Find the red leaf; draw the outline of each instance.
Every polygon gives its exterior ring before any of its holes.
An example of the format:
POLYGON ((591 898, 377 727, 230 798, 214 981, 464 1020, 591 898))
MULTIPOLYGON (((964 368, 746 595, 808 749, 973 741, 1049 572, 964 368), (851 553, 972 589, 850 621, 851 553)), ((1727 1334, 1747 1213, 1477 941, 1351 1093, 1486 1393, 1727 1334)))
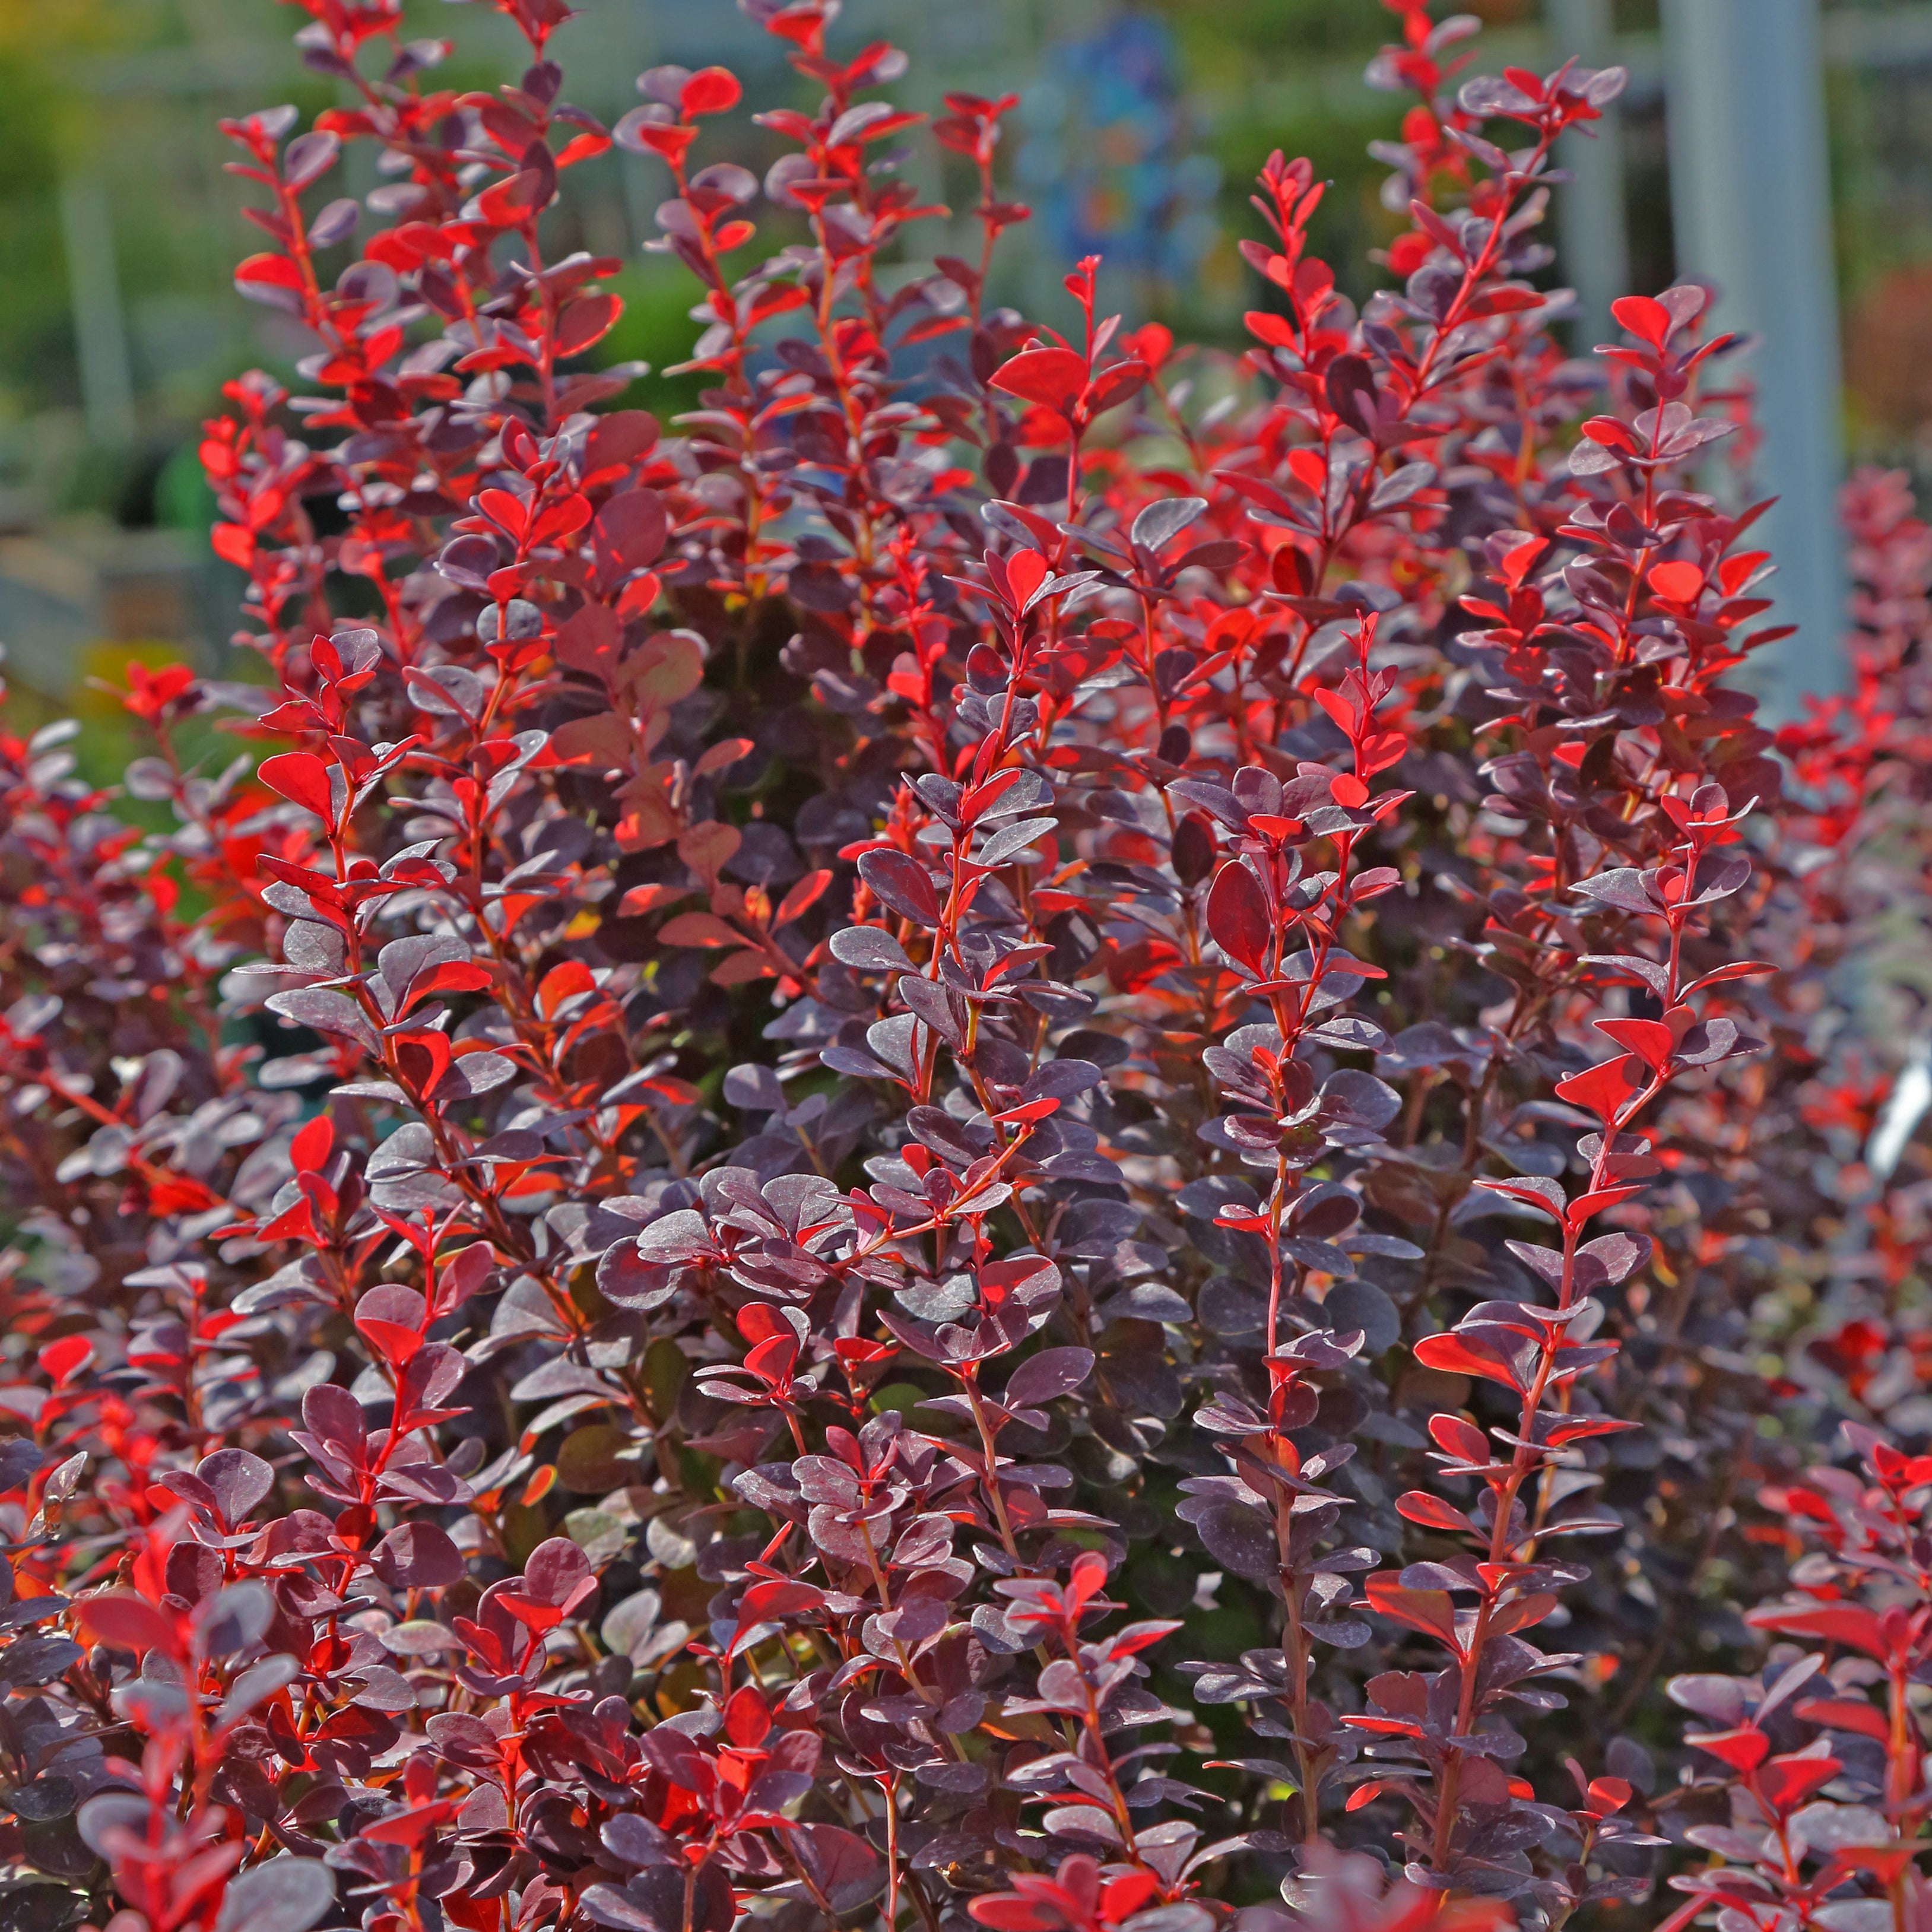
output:
POLYGON ((743 945, 746 936, 710 912, 692 911, 676 915, 661 928, 658 938, 668 945, 718 947, 743 945))
POLYGON ((1720 982, 1768 975, 1778 970, 1774 964, 1763 962, 1742 961, 1730 962, 1699 977, 1685 992, 1684 998, 1720 982))
POLYGON ((1088 384, 1087 366, 1082 358, 1070 349, 1049 347, 1024 350, 1008 361, 992 378, 992 387, 1067 414, 1088 384))
POLYGON ((821 868, 807 873, 789 889, 773 916, 773 927, 782 926, 800 916, 821 897, 832 880, 833 874, 830 870, 821 868))
POLYGON ((1685 1732, 1685 1742, 1717 1756, 1739 1772, 1750 1772, 1763 1762, 1769 1750, 1769 1740, 1764 1732, 1748 1725, 1736 1730, 1714 1733, 1685 1732))
POLYGON ((1688 561, 1667 561, 1654 566, 1649 574, 1650 586, 1654 593, 1675 602, 1688 604, 1696 601, 1703 587, 1704 577, 1698 566, 1688 561))
POLYGON ((690 888, 653 882, 633 887, 625 894, 618 908, 619 917, 637 917, 686 896, 690 888))
POLYGON ((457 1808, 453 1803, 446 1801, 418 1807, 360 1824, 356 1836, 376 1842, 412 1847, 420 1843, 435 1827, 454 1814, 457 1808))
POLYGON ((40 1367, 57 1385, 64 1384, 93 1358, 92 1344, 85 1335, 70 1335, 48 1345, 39 1351, 38 1359, 40 1367))
POLYGON ((1884 1714, 1872 1705, 1856 1699, 1820 1699, 1800 1701, 1794 1708, 1796 1717, 1832 1729, 1852 1731, 1884 1743, 1889 1741, 1889 1727, 1884 1714))
POLYGON ((603 337, 617 321, 623 309, 620 298, 609 292, 597 292, 572 302, 560 316, 556 344, 557 355, 568 356, 583 352, 603 337))
POLYGON ((1520 1391, 1522 1385, 1504 1358, 1480 1344, 1472 1345, 1454 1335, 1446 1334, 1425 1338, 1416 1343, 1413 1352, 1415 1359, 1424 1366, 1450 1373, 1471 1375, 1492 1380, 1520 1391))
POLYGON ((246 258, 237 266, 234 278, 238 282, 247 282, 295 288, 302 287, 302 274, 293 261, 284 256, 272 253, 262 253, 246 258))
POLYGON ((556 165, 560 170, 608 151, 611 145, 610 137, 603 133, 585 131, 572 138, 556 156, 556 165))
POLYGON ((427 1098, 440 1083, 452 1064, 452 1044, 448 1036, 438 1030, 426 1030, 397 1036, 393 1043, 398 1070, 404 1082, 419 1095, 427 1098))
POLYGON ((1780 1756, 1760 1770, 1756 1787, 1772 1810, 1780 1814, 1786 1814, 1837 1775, 1842 1767, 1840 1762, 1831 1757, 1808 1757, 1794 1754, 1780 1756))
POLYGON ((1402 1516, 1424 1526, 1456 1533, 1466 1532, 1471 1527, 1467 1516, 1445 1501, 1425 1491, 1412 1490, 1399 1497, 1396 1507, 1402 1516))
POLYGON ((1312 693, 1316 702, 1334 721, 1346 735, 1352 738, 1357 728, 1358 716, 1354 706, 1336 691, 1318 687, 1312 693))
POLYGON ((1573 1228, 1581 1227, 1595 1214, 1633 1196, 1642 1190, 1636 1186, 1612 1186, 1582 1196, 1570 1204, 1567 1219, 1568 1225, 1573 1228))
POLYGON ((778 1580, 754 1583, 747 1589, 740 1604, 740 1622, 765 1621, 818 1607, 823 1602, 823 1594, 812 1585, 791 1580, 778 1580))
POLYGON ((756 1747, 771 1730, 771 1715, 763 1694, 754 1686, 748 1684, 740 1687, 727 1701, 724 1714, 724 1732, 733 1744, 742 1748, 756 1747))
POLYGON ((1491 1634, 1502 1635, 1530 1627, 1543 1620, 1558 1606, 1558 1599, 1553 1592, 1541 1592, 1521 1598, 1499 1607, 1492 1615, 1489 1627, 1491 1634))
POLYGON ((1407 1780, 1397 1778, 1372 1779, 1358 1785, 1352 1790, 1345 1804, 1345 1811, 1352 1812, 1363 1808, 1386 1791, 1400 1788, 1407 1780))
POLYGON ((608 501, 596 518, 595 533, 621 568, 638 570, 654 562, 662 551, 669 528, 664 499, 655 490, 640 487, 625 491, 608 501))
POLYGON ((758 1378, 772 1387, 789 1383, 790 1371, 797 1358, 800 1342, 796 1335, 789 1330, 770 1336, 748 1352, 743 1366, 758 1378))
POLYGON ((554 1018, 563 1002, 577 994, 593 990, 596 982, 588 964, 580 959, 566 959, 547 972, 538 986, 536 1000, 538 1012, 544 1018, 554 1018))
POLYGON ((1259 883, 1244 862, 1232 860, 1222 867, 1210 889, 1207 904, 1207 920, 1211 935, 1226 952, 1257 974, 1262 970, 1273 928, 1267 902, 1259 883))
POLYGON ((366 1292, 357 1304, 354 1316, 356 1327, 374 1350, 393 1366, 405 1365, 422 1347, 426 1310, 422 1298, 415 1292, 394 1284, 382 1284, 366 1292))
POLYGON ((293 261, 280 254, 265 253, 248 257, 237 267, 233 278, 237 291, 250 298, 300 314, 304 290, 300 272, 293 261))
POLYGON ((328 1114, 319 1114, 299 1128, 290 1144, 292 1166, 298 1174, 316 1172, 326 1161, 333 1148, 334 1126, 328 1114))
POLYGON ((486 188, 477 198, 476 208, 482 220, 494 227, 517 227, 544 205, 554 193, 553 178, 543 171, 532 168, 522 170, 486 188))
POLYGON ((1060 1102, 1056 1096, 1044 1096, 992 1116, 1000 1124, 1027 1124, 1046 1117, 1058 1110, 1060 1102))
POLYGON ((1630 1076, 1634 1057, 1626 1054, 1558 1082, 1554 1090, 1559 1098, 1586 1108, 1606 1123, 1612 1120, 1636 1088, 1630 1076))
POLYGON ((487 489, 480 492, 477 500, 478 509, 514 537, 521 538, 529 524, 529 508, 522 499, 511 492, 497 489, 487 489))
POLYGON ((1366 1579, 1366 1593, 1373 1609, 1407 1628, 1438 1637, 1452 1646, 1455 1641, 1455 1621, 1453 1600, 1447 1591, 1410 1589, 1401 1585, 1394 1573, 1383 1572, 1366 1579))
POLYGON ((1360 748, 1359 762, 1369 775, 1377 773, 1399 762, 1408 749, 1408 738, 1400 730, 1378 733, 1364 740, 1360 748))
POLYGON ((981 1925, 991 1928, 991 1932, 1049 1932, 1049 1928, 1066 1923, 1062 1916, 1044 1903, 1034 1904, 1016 1894, 1009 1893, 971 1900, 968 1908, 971 1917, 981 1925))
POLYGON ((1640 1018, 1598 1020, 1595 1027, 1630 1052, 1634 1053, 1654 1072, 1661 1072, 1667 1066, 1676 1042, 1670 1028, 1658 1022, 1640 1018))
POLYGON ((512 1590, 502 1591, 495 1599, 511 1615, 530 1630, 540 1634, 556 1627, 562 1620, 564 1612, 557 1606, 512 1590))
MULTIPOLYGON (((1841 1869, 1870 1870, 1878 1876, 1880 1884, 1889 1889, 1906 1867, 1912 1864, 1922 1846, 1912 1841, 1894 1844, 1843 1846, 1832 1852, 1832 1864, 1841 1869)), ((1828 1869, 1816 1882, 1819 1893, 1830 1890, 1833 1883, 1828 1869)))
POLYGON ((796 1339, 796 1333, 771 1304, 751 1301, 739 1311, 734 1320, 740 1334, 750 1341, 761 1342, 777 1336, 791 1335, 796 1339))
POLYGON ((617 123, 614 133, 624 145, 649 150, 674 164, 679 163, 696 138, 698 131, 694 127, 673 125, 642 118, 647 110, 642 108, 633 110, 617 123))
POLYGON ((107 1646, 141 1654, 155 1647, 172 1655, 179 1654, 184 1647, 172 1620, 137 1594, 128 1590, 112 1590, 79 1599, 74 1605, 73 1615, 94 1640, 107 1646))
POLYGON ((1492 1460, 1487 1438, 1478 1427, 1459 1417, 1439 1413, 1431 1417, 1428 1426, 1430 1435, 1441 1448, 1470 1464, 1481 1465, 1492 1460))
POLYGON ((319 757, 305 752, 290 752, 272 757, 263 761, 258 774, 262 782, 284 797, 310 811, 328 822, 334 822, 330 769, 319 757))
POLYGON ((1874 1611, 1853 1604, 1826 1604, 1812 1607, 1775 1606, 1748 1612, 1746 1620, 1755 1627, 1798 1636, 1816 1637, 1846 1645, 1881 1661, 1890 1654, 1880 1618, 1874 1611))
POLYGON ((411 982, 400 1011, 406 1012, 423 999, 435 994, 476 992, 488 989, 494 982, 494 974, 488 968, 475 961, 444 961, 430 967, 411 982))
POLYGON ((1660 347, 1671 329, 1671 315, 1661 302, 1652 297, 1639 295, 1623 297, 1612 303, 1612 314, 1622 327, 1656 347, 1660 347))
POLYGON ((741 760, 754 748, 753 740, 741 737, 723 739, 712 745, 700 758, 693 768, 695 775, 704 776, 727 769, 741 760))
POLYGON ((251 566, 256 542, 254 533, 244 525, 232 523, 217 523, 210 532, 210 545, 221 560, 245 571, 251 566))
POLYGON ((604 604, 586 604, 559 628, 553 644, 554 654, 563 664, 594 674, 602 674, 621 637, 621 625, 616 613, 604 604))
POLYGON ((726 112, 738 104, 742 93, 738 79, 728 70, 721 66, 712 66, 694 72, 683 85, 679 96, 680 114, 685 118, 726 112))
POLYGON ((1110 365, 1095 376, 1088 411, 1090 418, 1117 406, 1138 392, 1146 383, 1149 372, 1146 364, 1136 358, 1127 358, 1110 365))
POLYGON ((740 1603, 737 1622, 727 1654, 734 1654, 744 1636, 759 1624, 818 1609, 824 1601, 823 1593, 813 1586, 790 1579, 772 1579, 754 1582, 746 1589, 740 1603))
POLYGON ((530 545, 556 542, 559 538, 571 535, 590 521, 592 512, 589 500, 580 494, 572 494, 546 506, 537 516, 529 529, 527 541, 530 545))
POLYGON ((1050 573, 1046 559, 1035 550, 1022 548, 1004 558, 988 551, 987 556, 988 572, 1008 608, 1016 612, 1022 611, 1050 573))
POLYGON ((1559 1448, 1571 1442, 1613 1432, 1622 1432, 1644 1426, 1636 1420, 1602 1417, 1580 1416, 1551 1420, 1546 1426, 1542 1438, 1552 1448, 1559 1448))

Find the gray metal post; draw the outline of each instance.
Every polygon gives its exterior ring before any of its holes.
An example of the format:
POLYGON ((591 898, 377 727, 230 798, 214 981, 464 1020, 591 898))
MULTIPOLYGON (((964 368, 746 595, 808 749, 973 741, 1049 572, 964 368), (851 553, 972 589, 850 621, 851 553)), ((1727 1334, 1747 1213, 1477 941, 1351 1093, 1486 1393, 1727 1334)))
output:
POLYGON ((61 184, 60 207, 84 415, 88 437, 97 444, 118 448, 134 441, 136 428, 133 376, 116 265, 110 211, 104 184, 96 175, 69 176, 61 184))
POLYGON ((1780 567, 1772 584, 1779 620, 1798 625, 1797 634, 1778 645, 1762 689, 1774 713, 1793 712, 1802 694, 1830 692, 1844 682, 1846 583, 1837 494, 1841 476, 1840 367, 1830 218, 1822 53, 1816 0, 1664 0, 1668 121, 1678 274, 1715 285, 1717 324, 1756 333, 1762 343, 1750 361, 1763 440, 1754 474, 1759 493, 1780 499, 1761 528, 1780 567))
MULTIPOLYGON (((1579 352, 1617 339, 1610 305, 1631 290, 1620 112, 1614 104, 1587 134, 1576 130, 1565 136, 1558 150, 1559 164, 1573 178, 1557 191, 1557 212, 1562 273, 1578 296, 1579 352)), ((1573 58, 1585 68, 1598 69, 1616 64, 1610 0, 1546 0, 1546 21, 1550 39, 1550 66, 1573 58)))

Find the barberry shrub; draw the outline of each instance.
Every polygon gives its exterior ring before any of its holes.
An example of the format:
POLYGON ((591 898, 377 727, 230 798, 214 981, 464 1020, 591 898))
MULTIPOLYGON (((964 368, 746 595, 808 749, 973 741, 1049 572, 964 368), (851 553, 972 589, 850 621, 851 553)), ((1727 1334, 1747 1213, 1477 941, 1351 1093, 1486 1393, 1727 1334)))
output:
MULTIPOLYGON (((244 377, 202 446, 262 688, 132 668, 125 707, 151 742, 119 789, 174 822, 147 830, 77 778, 64 727, 2 741, 6 1345, 4 1922, 156 1932, 1000 1928, 1010 1932, 1657 1924, 1918 1924, 1930 1466, 1865 1436, 1866 1477, 1784 1468, 1757 1347, 1766 1236, 1817 1148, 1820 1056, 1796 1051, 1831 988, 1803 935, 1858 928, 1827 883, 1856 845, 1879 712, 1820 712, 1784 746, 1816 767, 1796 805, 1738 670, 1774 638, 1751 524, 1706 491, 1712 448, 1743 420, 1693 286, 1619 302, 1620 340, 1577 358, 1539 235, 1558 137, 1598 118, 1619 73, 1468 77, 1474 23, 1408 0, 1371 78, 1405 96, 1383 286, 1358 311, 1309 248, 1316 170, 1276 154, 1259 175, 1246 352, 1217 356, 1105 314, 1091 260, 1042 322, 998 304, 1003 100, 953 94, 930 126, 886 100, 904 56, 836 40, 831 0, 743 2, 789 49, 796 93, 731 152, 732 74, 657 68, 614 130, 565 102, 562 0, 503 0, 532 64, 494 94, 439 88, 444 43, 404 40, 400 0, 304 0, 303 55, 352 105, 224 123, 264 241, 236 282, 306 334, 298 386, 244 377), (692 276, 700 407, 660 425, 589 354, 618 318, 613 262, 550 245, 562 176, 616 142, 662 170, 661 250, 692 276), (922 264, 899 141, 934 140, 967 250, 922 264), (1780 1600, 1751 1628, 1712 1594, 1754 1563, 1780 1600), (1716 1857, 1683 1902, 1658 1888, 1672 1840, 1716 1857), (328 198, 354 142, 382 184, 328 198), (1712 1727, 1680 1746, 1664 1687, 1712 1727), (1757 1543, 1724 1540, 1772 1484, 1757 1543)), ((1899 684, 1913 643, 1865 656, 1899 684)))

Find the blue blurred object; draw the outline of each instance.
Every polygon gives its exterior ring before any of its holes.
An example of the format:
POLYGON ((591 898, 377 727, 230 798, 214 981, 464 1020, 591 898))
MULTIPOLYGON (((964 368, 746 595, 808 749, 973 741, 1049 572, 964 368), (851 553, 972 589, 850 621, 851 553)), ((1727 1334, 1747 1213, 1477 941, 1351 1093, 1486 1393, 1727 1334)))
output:
POLYGON ((1189 152, 1174 44, 1163 21, 1126 8, 1112 9, 1093 32, 1051 46, 1024 106, 1028 136, 1017 165, 1021 182, 1060 259, 1070 262, 1094 253, 1104 256, 1108 266, 1174 289, 1185 285, 1213 242, 1219 168, 1209 156, 1189 152))
POLYGON ((1780 565, 1772 587, 1776 622, 1798 627, 1766 655, 1766 698, 1775 718, 1800 716, 1804 698, 1844 688, 1847 586, 1838 492, 1842 480, 1841 382, 1820 10, 1816 0, 1668 0, 1663 13, 1668 68, 1671 184, 1680 278, 1703 280, 1714 289, 1712 327, 1747 332, 1756 338, 1744 365, 1754 385, 1760 442, 1750 478, 1753 492, 1777 499, 1758 532, 1780 565))

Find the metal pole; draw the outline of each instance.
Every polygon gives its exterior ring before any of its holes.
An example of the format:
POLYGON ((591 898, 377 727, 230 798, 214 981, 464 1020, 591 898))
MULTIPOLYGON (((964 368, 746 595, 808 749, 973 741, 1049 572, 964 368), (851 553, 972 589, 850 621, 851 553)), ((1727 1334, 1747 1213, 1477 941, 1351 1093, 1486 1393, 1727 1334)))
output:
POLYGON ((1774 715, 1795 713, 1802 694, 1838 690, 1844 682, 1846 580, 1837 494, 1841 476, 1840 364, 1830 218, 1822 53, 1816 0, 1664 0, 1672 201, 1679 276, 1710 281, 1718 292, 1714 326, 1751 332, 1761 339, 1749 362, 1762 440, 1754 471, 1756 490, 1780 500, 1760 528, 1778 560, 1776 620, 1798 625, 1797 634, 1774 646, 1762 693, 1774 715))
POLYGON ((97 176, 69 176, 60 186, 60 208, 84 413, 88 437, 98 445, 119 448, 134 442, 136 430, 134 382, 116 270, 110 210, 104 185, 97 176))
MULTIPOLYGON (((1578 297, 1578 350, 1617 340, 1610 305, 1631 290, 1622 124, 1618 108, 1613 104, 1588 132, 1574 130, 1563 138, 1558 159, 1573 178, 1558 190, 1557 212, 1562 269, 1578 297)), ((1546 0, 1546 20, 1551 40, 1551 67, 1572 57, 1586 68, 1598 69, 1616 64, 1610 0, 1546 0)))

